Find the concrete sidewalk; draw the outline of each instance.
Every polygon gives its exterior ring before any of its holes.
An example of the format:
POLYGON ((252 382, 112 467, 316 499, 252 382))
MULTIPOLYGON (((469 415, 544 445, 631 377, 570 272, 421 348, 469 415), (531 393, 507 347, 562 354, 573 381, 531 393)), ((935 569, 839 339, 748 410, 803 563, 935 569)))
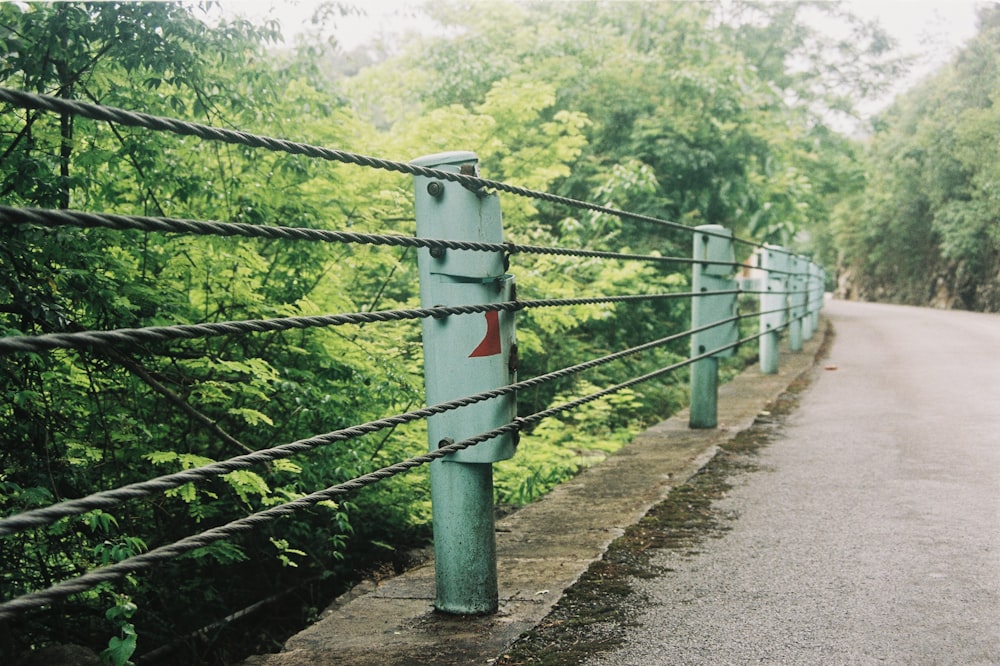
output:
POLYGON ((287 640, 282 653, 253 656, 244 662, 246 666, 306 666, 344 664, 406 665, 422 663, 439 665, 484 664, 496 658, 520 636, 540 622, 564 593, 627 527, 637 522, 674 487, 682 484, 715 455, 717 447, 751 426, 756 416, 797 378, 811 370, 828 329, 825 323, 800 354, 783 350, 779 375, 763 375, 753 366, 719 390, 719 429, 694 431, 688 429, 686 410, 638 435, 633 442, 597 466, 589 468, 538 501, 497 522, 500 611, 494 616, 463 618, 434 613, 434 562, 426 563, 402 575, 378 584, 364 583, 329 607, 315 624, 287 640))

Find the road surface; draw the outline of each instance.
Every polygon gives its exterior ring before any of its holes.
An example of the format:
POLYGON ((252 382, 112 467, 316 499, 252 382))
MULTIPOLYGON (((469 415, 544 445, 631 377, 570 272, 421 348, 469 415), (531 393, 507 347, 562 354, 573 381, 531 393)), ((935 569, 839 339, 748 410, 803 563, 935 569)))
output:
POLYGON ((737 515, 725 537, 705 541, 697 554, 661 550, 657 563, 668 570, 659 578, 634 582, 649 599, 620 649, 592 657, 591 666, 707 664, 1000 664, 1000 316, 829 300, 825 313, 835 325, 836 340, 821 372, 777 438, 760 453, 763 470, 742 476, 719 508, 737 515))

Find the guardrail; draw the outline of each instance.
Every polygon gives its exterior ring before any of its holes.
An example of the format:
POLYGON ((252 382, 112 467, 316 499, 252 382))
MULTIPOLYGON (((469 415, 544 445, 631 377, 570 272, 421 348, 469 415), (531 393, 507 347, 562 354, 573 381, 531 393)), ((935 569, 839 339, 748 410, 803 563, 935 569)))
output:
POLYGON ((0 207, 0 226, 23 225, 95 227, 128 231, 267 238, 295 242, 346 243, 416 248, 420 279, 420 308, 96 331, 73 331, 0 337, 0 356, 56 350, 102 348, 112 355, 119 344, 418 319, 422 321, 426 396, 426 407, 285 444, 0 518, 0 538, 52 524, 59 519, 114 507, 126 500, 149 496, 417 420, 428 419, 429 453, 395 463, 348 481, 56 583, 0 602, 0 621, 37 610, 63 597, 135 574, 177 556, 425 464, 430 463, 438 610, 459 615, 496 612, 498 601, 493 515, 493 464, 516 455, 519 436, 540 421, 691 365, 691 428, 716 427, 718 362, 742 345, 758 341, 762 373, 778 372, 778 334, 787 329, 793 351, 816 331, 826 275, 820 267, 786 249, 735 238, 730 230, 714 225, 694 227, 480 178, 476 154, 467 152, 442 153, 403 163, 106 107, 0 88, 0 101, 41 111, 76 114, 93 119, 413 175, 417 232, 415 237, 79 211, 0 207), (641 300, 691 300, 691 328, 533 378, 519 379, 515 314, 521 310, 641 300), (499 192, 588 210, 692 236, 692 255, 684 257, 521 244, 504 236, 499 192), (691 291, 524 300, 516 294, 515 258, 532 253, 691 267, 691 291), (533 414, 516 415, 515 395, 520 391, 666 345, 689 336, 692 350, 687 359, 533 414), (740 321, 759 317, 759 332, 740 338, 740 321), (741 295, 759 297, 751 312, 740 312, 741 295), (750 246, 750 260, 736 261, 736 245, 750 246))

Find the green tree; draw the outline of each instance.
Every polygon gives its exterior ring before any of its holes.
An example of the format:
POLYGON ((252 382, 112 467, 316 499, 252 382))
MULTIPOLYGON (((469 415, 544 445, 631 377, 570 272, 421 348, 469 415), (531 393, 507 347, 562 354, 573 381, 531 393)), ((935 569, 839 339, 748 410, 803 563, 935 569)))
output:
POLYGON ((1000 10, 994 5, 981 9, 979 32, 950 64, 906 94, 875 122, 877 131, 870 147, 870 172, 864 207, 839 215, 839 248, 847 293, 862 298, 992 311, 1000 309, 998 222, 996 208, 997 115, 994 97, 1000 83, 997 72, 1000 43, 1000 10))

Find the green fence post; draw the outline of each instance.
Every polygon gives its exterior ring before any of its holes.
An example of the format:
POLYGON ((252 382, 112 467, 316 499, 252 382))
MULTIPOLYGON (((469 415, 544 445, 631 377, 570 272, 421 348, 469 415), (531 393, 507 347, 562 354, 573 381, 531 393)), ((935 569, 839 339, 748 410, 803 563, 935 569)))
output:
POLYGON ((824 304, 826 274, 824 269, 816 264, 812 264, 811 268, 813 277, 810 316, 812 329, 815 331, 819 329, 819 322, 820 312, 824 304))
POLYGON ((804 341, 810 341, 813 335, 813 303, 814 287, 813 282, 814 278, 813 269, 815 265, 812 261, 805 261, 803 284, 804 296, 802 323, 802 337, 804 341))
MULTIPOLYGON (((477 615, 497 612, 498 602, 492 463, 512 457, 516 444, 513 434, 505 434, 433 462, 430 467, 436 582, 436 610, 452 614, 477 615)), ((513 312, 492 312, 426 319, 422 321, 426 398, 430 405, 501 387, 516 380, 516 347, 513 312)), ((420 248, 417 253, 422 307, 492 303, 513 300, 514 279, 506 273, 504 253, 420 248)), ((499 197, 446 180, 417 176, 414 181, 417 237, 495 243, 504 242, 499 197)), ((509 423, 517 416, 514 395, 508 395, 429 417, 428 435, 431 451, 446 443, 460 441, 509 423)), ((411 163, 443 171, 468 174, 478 174, 477 156, 470 152, 452 152, 420 157, 411 163)))
MULTIPOLYGON (((692 330, 707 326, 717 322, 725 322, 703 331, 694 333, 691 339, 691 355, 695 357, 738 341, 738 322, 734 320, 737 310, 736 281, 733 277, 735 266, 735 255, 731 231, 719 225, 703 225, 696 228, 693 240, 693 258, 697 261, 692 266, 692 290, 697 293, 692 300, 692 330), (725 294, 710 294, 719 291, 731 291, 725 294)), ((717 426, 718 358, 733 355, 734 347, 694 362, 691 366, 689 427, 694 428, 713 428, 717 426)))
POLYGON ((799 352, 803 350, 804 328, 803 320, 806 315, 807 285, 807 261, 804 257, 792 254, 789 258, 789 270, 791 274, 788 278, 789 292, 789 345, 792 352, 799 352))
POLYGON ((779 366, 779 355, 778 350, 779 332, 787 320, 788 263, 789 254, 782 248, 765 244, 759 254, 760 268, 765 272, 763 287, 765 293, 761 294, 760 305, 761 316, 760 320, 761 334, 759 344, 760 366, 763 374, 777 374, 779 366))
POLYGON ((816 314, 817 310, 817 306, 822 304, 822 292, 821 290, 817 302, 816 285, 819 280, 819 269, 818 265, 810 261, 807 266, 806 295, 807 293, 806 308, 806 314, 803 320, 803 336, 806 341, 811 340, 817 327, 816 314))

